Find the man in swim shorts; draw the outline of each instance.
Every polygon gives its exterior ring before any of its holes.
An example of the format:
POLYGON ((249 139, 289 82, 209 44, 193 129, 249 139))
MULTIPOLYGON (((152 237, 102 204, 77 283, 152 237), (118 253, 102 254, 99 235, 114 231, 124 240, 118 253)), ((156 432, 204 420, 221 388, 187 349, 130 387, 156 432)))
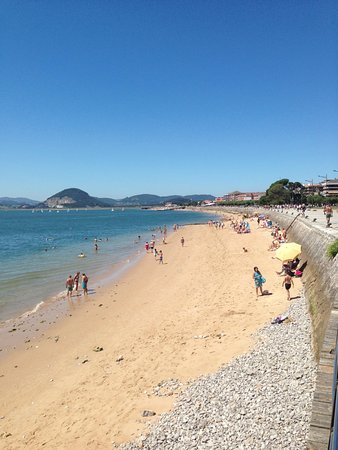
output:
POLYGON ((74 281, 71 274, 69 276, 66 281, 67 296, 69 299, 72 295, 72 293, 74 285, 74 281))
POLYGON ((330 227, 331 223, 330 221, 333 214, 333 210, 331 205, 329 204, 324 207, 324 215, 325 213, 327 223, 327 227, 330 227))
POLYGON ((87 286, 88 282, 88 278, 84 272, 82 275, 82 283, 83 293, 84 295, 88 295, 88 290, 87 286))

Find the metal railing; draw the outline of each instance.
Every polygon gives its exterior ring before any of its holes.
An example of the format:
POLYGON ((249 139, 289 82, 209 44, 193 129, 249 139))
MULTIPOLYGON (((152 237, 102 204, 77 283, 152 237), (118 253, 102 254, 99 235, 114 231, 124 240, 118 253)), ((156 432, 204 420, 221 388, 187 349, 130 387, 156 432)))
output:
POLYGON ((332 414, 331 425, 330 438, 328 448, 328 450, 337 450, 338 448, 338 389, 338 345, 337 347, 338 339, 338 330, 337 330, 334 366, 333 376, 332 391, 332 414))

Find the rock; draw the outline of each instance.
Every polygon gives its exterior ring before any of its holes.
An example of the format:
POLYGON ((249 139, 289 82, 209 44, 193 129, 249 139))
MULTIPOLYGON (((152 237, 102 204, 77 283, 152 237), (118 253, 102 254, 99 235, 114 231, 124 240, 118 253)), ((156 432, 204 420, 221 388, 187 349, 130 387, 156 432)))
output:
POLYGON ((157 414, 153 411, 149 410, 144 410, 142 414, 142 418, 143 417, 155 416, 157 414))
POLYGON ((120 362, 124 360, 124 357, 121 355, 117 357, 119 358, 116 359, 116 362, 120 362))
POLYGON ((94 353, 95 352, 99 352, 103 351, 103 347, 102 347, 97 346, 93 348, 94 353))

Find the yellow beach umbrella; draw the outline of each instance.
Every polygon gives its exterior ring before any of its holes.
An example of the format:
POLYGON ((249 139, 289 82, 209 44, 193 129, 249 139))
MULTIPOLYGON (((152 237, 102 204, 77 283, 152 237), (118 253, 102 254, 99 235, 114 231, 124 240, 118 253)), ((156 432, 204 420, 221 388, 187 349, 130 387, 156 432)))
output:
POLYGON ((275 257, 282 261, 288 261, 292 260, 301 254, 301 245, 296 243, 284 243, 276 250, 275 255, 275 257))

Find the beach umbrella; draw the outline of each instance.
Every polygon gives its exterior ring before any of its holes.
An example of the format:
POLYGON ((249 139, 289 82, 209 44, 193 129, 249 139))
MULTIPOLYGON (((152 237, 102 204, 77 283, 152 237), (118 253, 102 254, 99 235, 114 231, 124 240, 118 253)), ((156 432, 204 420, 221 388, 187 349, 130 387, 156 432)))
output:
POLYGON ((301 254, 301 245, 296 243, 282 243, 280 247, 276 250, 275 255, 275 257, 282 261, 288 261, 292 260, 301 254))

